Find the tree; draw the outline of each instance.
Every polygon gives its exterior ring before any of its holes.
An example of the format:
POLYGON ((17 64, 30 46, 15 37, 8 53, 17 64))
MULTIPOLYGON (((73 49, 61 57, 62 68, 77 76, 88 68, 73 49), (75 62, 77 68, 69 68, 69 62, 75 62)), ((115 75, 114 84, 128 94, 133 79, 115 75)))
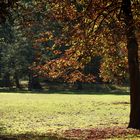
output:
MULTIPOLYGON (((128 54, 129 73, 130 77, 130 87, 131 105, 130 120, 129 127, 133 128, 140 129, 140 109, 139 105, 140 97, 140 75, 138 55, 138 43, 137 39, 135 35, 135 30, 137 23, 139 19, 138 15, 138 11, 140 11, 139 5, 140 5, 139 1, 121 0, 123 1, 115 0, 113 1, 109 0, 105 1, 99 0, 92 1, 94 0, 83 1, 79 0, 68 1, 64 0, 65 1, 60 1, 54 0, 53 3, 53 9, 52 10, 56 19, 58 19, 65 23, 66 23, 65 28, 69 33, 71 37, 70 40, 73 40, 80 36, 82 41, 84 40, 85 45, 88 50, 92 50, 91 49, 88 44, 92 42, 91 46, 97 46, 94 44, 99 44, 100 40, 101 40, 103 35, 101 34, 105 34, 108 33, 108 35, 104 36, 108 41, 113 42, 114 40, 112 40, 112 36, 114 36, 111 31, 114 29, 114 25, 112 21, 113 21, 118 25, 119 31, 120 29, 122 30, 122 34, 125 38, 124 43, 126 43, 128 54), (81 28, 85 28, 85 32, 81 32, 81 28), (125 30, 122 28, 125 27, 125 30)), ((78 45, 76 49, 79 49, 78 45)), ((116 40, 117 38, 114 39, 116 40)), ((84 46, 82 49, 83 50, 84 46)))
POLYGON ((131 106, 130 119, 129 126, 127 127, 133 128, 140 129, 140 109, 139 105, 140 99, 140 68, 139 64, 138 47, 138 42, 135 33, 135 23, 132 11, 131 1, 129 0, 123 0, 122 3, 122 11, 124 16, 124 20, 126 31, 127 44, 128 54, 129 73, 130 75, 130 92, 131 106))
POLYGON ((0 36, 1 40, 0 39, 1 47, 1 53, 0 51, 1 56, 1 60, 0 62, 2 67, 1 68, 1 75, 3 78, 3 83, 5 83, 5 86, 9 86, 12 84, 7 84, 12 82, 18 88, 20 88, 20 79, 22 78, 27 79, 28 76, 29 78, 29 87, 28 85, 29 90, 36 89, 41 89, 41 86, 37 77, 34 77, 34 74, 29 67, 31 67, 31 66, 35 60, 35 50, 32 46, 32 41, 33 41, 28 35, 28 28, 24 29, 21 23, 21 19, 23 18, 24 13, 21 13, 21 12, 25 7, 25 3, 23 2, 21 2, 22 8, 20 6, 18 9, 11 11, 11 15, 10 19, 8 19, 0 25, 1 32, 0 36))
POLYGON ((1 76, 3 79, 3 86, 9 86, 16 85, 17 88, 21 88, 20 83, 20 78, 26 77, 25 71, 27 71, 29 63, 28 60, 28 56, 30 56, 29 51, 29 47, 28 49, 26 39, 18 28, 18 26, 14 23, 7 20, 6 22, 2 24, 0 28, 1 30, 0 38, 1 50, 0 54, 1 60, 0 62, 1 66, 1 76), (11 83, 13 84, 10 84, 11 83))
MULTIPOLYGON (((42 88, 38 77, 31 69, 32 66, 37 60, 38 62, 37 57, 38 52, 35 48, 35 44, 34 44, 36 36, 40 33, 39 22, 41 19, 40 13, 38 11, 34 11, 31 6, 31 8, 29 8, 31 4, 32 5, 34 6, 34 2, 33 4, 32 1, 19 1, 20 5, 22 5, 22 9, 20 6, 17 10, 18 15, 17 16, 16 18, 20 21, 17 23, 19 24, 20 30, 22 33, 24 38, 26 38, 25 50, 27 51, 26 55, 25 55, 27 63, 28 64, 26 68, 26 74, 28 77, 28 89, 31 90, 41 90, 42 88)), ((42 28, 41 29, 42 31, 42 28)))

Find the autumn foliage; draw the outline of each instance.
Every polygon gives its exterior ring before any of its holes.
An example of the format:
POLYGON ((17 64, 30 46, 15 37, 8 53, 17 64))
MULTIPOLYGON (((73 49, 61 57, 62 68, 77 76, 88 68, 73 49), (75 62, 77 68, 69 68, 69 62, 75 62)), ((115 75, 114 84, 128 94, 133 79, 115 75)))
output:
MULTIPOLYGON (((87 74, 84 71, 85 66, 89 64, 94 57, 99 56, 102 58, 100 64, 100 76, 103 81, 108 82, 116 82, 118 83, 127 80, 128 74, 127 55, 127 51, 125 47, 125 34, 124 28, 122 22, 117 18, 121 18, 121 15, 116 16, 113 12, 115 9, 118 13, 117 9, 120 5, 120 3, 116 1, 113 2, 107 1, 102 4, 99 4, 99 1, 86 1, 88 2, 80 1, 74 1, 70 2, 65 0, 61 1, 55 0, 51 2, 46 2, 48 16, 41 21, 46 21, 45 25, 48 26, 47 22, 56 23, 44 31, 40 33, 35 40, 35 44, 34 48, 38 51, 40 50, 40 56, 38 55, 40 62, 35 64, 32 68, 40 75, 49 78, 57 79, 61 78, 65 81, 70 82, 82 81, 83 82, 93 82, 96 76, 91 73, 87 74), (51 54, 46 59, 42 60, 42 51, 45 47, 46 54, 51 54), (48 46, 46 44, 51 41, 53 43, 48 46), (59 34, 57 28, 54 27, 59 26, 59 34), (45 43, 46 45, 41 45, 45 43)), ((36 3, 36 7, 40 12, 44 4, 40 2, 38 7, 36 3)))

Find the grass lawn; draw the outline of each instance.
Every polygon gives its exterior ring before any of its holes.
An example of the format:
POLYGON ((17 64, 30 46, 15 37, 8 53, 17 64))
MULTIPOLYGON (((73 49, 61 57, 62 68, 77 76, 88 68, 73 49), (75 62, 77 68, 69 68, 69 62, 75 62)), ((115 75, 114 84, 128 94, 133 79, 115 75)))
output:
POLYGON ((47 94, 19 93, 0 93, 0 135, 17 135, 26 134, 45 135, 49 133, 57 134, 61 134, 66 130, 76 129, 80 129, 101 128, 111 127, 115 126, 119 126, 126 127, 128 123, 129 113, 129 95, 125 94, 99 94, 94 93, 92 94, 87 92, 82 94, 76 93, 78 94, 57 94, 59 93, 47 94))

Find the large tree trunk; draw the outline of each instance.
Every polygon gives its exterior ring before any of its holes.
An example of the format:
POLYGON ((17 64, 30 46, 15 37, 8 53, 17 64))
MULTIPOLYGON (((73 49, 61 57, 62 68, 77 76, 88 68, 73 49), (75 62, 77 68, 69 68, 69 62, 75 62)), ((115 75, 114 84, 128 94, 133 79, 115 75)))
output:
POLYGON ((123 0, 122 3, 122 8, 124 16, 124 20, 126 27, 127 46, 128 52, 128 62, 129 66, 130 82, 130 100, 131 104, 130 117, 129 128, 133 128, 140 129, 140 72, 139 68, 138 51, 138 43, 135 34, 135 26, 131 9, 131 1, 129 0, 123 0))

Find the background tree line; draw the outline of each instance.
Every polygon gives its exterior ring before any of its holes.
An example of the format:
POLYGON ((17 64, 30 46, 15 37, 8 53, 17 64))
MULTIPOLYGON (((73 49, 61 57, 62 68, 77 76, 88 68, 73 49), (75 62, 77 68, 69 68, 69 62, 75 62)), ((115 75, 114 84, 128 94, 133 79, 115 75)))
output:
POLYGON ((85 9, 88 4, 81 1, 72 3, 64 9, 63 13, 64 15, 54 13, 58 11, 64 6, 65 2, 55 4, 55 2, 50 3, 43 1, 19 1, 19 7, 11 11, 11 17, 1 24, 1 37, 0 41, 1 45, 1 59, 0 63, 1 86, 9 87, 15 84, 17 88, 21 88, 20 80, 29 80, 28 88, 30 89, 34 88, 41 89, 41 86, 39 82, 40 79, 47 79, 53 81, 60 79, 64 82, 78 83, 93 82, 111 82, 119 84, 128 82, 127 51, 124 47, 123 41, 126 38, 122 38, 121 32, 116 21, 115 16, 109 25, 105 22, 101 28, 109 26, 110 30, 108 31, 104 31, 102 35, 97 38, 97 43, 95 44, 91 33, 87 33, 93 28, 88 26, 91 21, 89 17, 87 17, 85 9), (80 21, 76 20, 75 15, 79 13, 80 21), (87 28, 83 28, 80 26, 87 26, 87 28), (111 38, 104 38, 108 35, 111 38), (80 20, 85 20, 82 24, 80 20))

